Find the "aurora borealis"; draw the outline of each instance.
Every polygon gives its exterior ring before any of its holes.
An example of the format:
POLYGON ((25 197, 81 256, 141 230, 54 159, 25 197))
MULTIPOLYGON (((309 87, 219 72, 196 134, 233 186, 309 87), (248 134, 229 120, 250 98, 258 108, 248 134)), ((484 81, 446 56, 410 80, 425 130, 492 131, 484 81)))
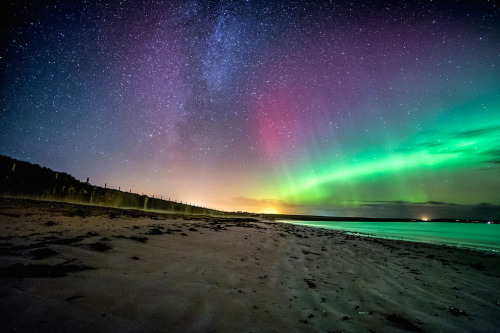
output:
POLYGON ((494 1, 192 1, 81 1, 11 2, 2 5, 8 19, 2 26, 1 77, 0 153, 69 173, 82 180, 90 176, 91 183, 228 210, 341 216, 500 219, 500 11, 494 1))

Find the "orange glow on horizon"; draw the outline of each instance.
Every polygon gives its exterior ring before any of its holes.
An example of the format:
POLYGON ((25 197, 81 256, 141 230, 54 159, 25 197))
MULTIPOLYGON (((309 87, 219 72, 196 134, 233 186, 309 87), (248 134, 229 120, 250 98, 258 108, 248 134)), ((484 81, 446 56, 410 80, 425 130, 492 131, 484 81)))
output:
POLYGON ((277 208, 273 207, 267 207, 261 210, 261 212, 265 214, 280 214, 279 210, 277 208))

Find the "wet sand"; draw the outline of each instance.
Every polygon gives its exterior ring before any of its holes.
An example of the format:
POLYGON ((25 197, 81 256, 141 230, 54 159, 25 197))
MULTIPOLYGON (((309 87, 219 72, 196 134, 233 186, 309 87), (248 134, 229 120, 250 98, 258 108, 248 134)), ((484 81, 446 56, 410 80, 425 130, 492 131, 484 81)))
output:
POLYGON ((391 332, 408 331, 437 332, 494 332, 500 329, 500 256, 449 247, 351 236, 339 231, 314 229, 278 223, 243 219, 172 215, 54 203, 0 199, 0 319, 2 331, 33 331, 52 332, 65 331, 136 332, 140 331, 223 332, 391 332))

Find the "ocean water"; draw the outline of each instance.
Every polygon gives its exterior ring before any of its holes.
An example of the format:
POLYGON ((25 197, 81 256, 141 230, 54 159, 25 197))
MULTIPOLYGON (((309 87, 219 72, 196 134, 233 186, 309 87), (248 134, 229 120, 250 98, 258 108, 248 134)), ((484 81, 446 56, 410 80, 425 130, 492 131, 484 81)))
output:
POLYGON ((426 222, 358 222, 292 221, 282 221, 282 222, 299 225, 319 228, 341 230, 360 235, 365 236, 404 240, 440 244, 500 252, 500 224, 458 223, 426 222))

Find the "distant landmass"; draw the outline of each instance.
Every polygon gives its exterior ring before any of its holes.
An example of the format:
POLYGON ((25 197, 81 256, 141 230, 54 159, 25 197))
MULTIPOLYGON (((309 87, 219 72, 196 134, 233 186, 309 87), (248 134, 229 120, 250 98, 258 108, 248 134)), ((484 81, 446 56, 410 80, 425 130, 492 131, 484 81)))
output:
MULTIPOLYGON (((68 173, 54 171, 48 168, 27 162, 14 159, 0 154, 0 196, 7 197, 74 203, 87 205, 156 211, 189 214, 225 216, 256 216, 257 214, 242 212, 227 212, 170 200, 166 200, 104 187, 95 186, 88 182, 81 182, 68 173)), ((407 222, 424 221, 419 219, 397 218, 344 217, 297 215, 275 214, 259 214, 260 217, 271 220, 331 221, 362 221, 407 222)), ((432 222, 455 222, 498 223, 500 221, 444 219, 433 219, 432 222)))
POLYGON ((360 217, 345 217, 323 216, 296 215, 274 214, 262 214, 261 216, 271 219, 279 220, 322 221, 328 222, 329 221, 333 222, 337 221, 354 222, 438 222, 481 223, 500 223, 500 221, 496 220, 458 219, 439 219, 425 220, 419 219, 397 218, 382 218, 360 217))

